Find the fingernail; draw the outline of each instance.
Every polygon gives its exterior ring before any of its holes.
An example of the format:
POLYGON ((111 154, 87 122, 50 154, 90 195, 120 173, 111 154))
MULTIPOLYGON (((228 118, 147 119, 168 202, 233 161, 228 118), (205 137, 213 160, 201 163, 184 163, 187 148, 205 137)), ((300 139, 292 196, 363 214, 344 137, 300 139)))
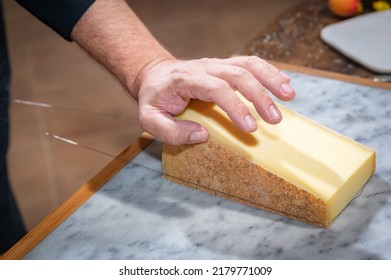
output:
POLYGON ((249 114, 247 115, 246 115, 244 119, 249 130, 251 131, 255 131, 258 127, 254 118, 249 114))
POLYGON ((294 92, 293 88, 289 85, 285 83, 282 83, 281 85, 281 89, 284 94, 284 95, 289 96, 294 92))
POLYGON ((196 131, 191 134, 189 139, 189 143, 198 143, 207 141, 208 137, 208 133, 207 135, 206 131, 196 131))
POLYGON ((285 80, 290 81, 291 79, 288 75, 283 72, 280 71, 280 73, 281 77, 285 80))
POLYGON ((281 119, 281 114, 279 110, 276 105, 273 104, 269 106, 269 112, 271 116, 272 119, 276 120, 281 119))

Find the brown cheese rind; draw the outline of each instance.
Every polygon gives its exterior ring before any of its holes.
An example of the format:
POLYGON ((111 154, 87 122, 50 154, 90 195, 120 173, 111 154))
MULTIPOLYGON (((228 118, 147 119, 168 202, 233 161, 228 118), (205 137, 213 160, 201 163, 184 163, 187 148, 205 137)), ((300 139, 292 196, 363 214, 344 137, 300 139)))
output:
POLYGON ((223 146, 210 138, 205 144, 175 146, 163 144, 162 163, 162 170, 165 178, 179 184, 200 190, 257 208, 280 214, 307 223, 326 228, 330 223, 325 202, 299 187, 273 174, 260 166, 256 165, 237 153, 223 146))

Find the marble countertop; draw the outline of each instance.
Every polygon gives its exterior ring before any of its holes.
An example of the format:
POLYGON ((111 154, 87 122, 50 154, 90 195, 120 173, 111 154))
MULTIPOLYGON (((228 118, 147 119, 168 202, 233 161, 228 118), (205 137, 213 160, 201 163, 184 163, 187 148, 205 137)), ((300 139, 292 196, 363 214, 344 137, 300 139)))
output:
POLYGON ((377 151, 377 171, 364 188, 328 229, 319 228, 178 185, 161 178, 161 143, 155 141, 116 175, 74 213, 25 256, 25 259, 391 259, 391 91, 296 73, 289 73, 292 77, 292 82, 298 94, 296 100, 285 105, 331 128, 372 148, 377 151))

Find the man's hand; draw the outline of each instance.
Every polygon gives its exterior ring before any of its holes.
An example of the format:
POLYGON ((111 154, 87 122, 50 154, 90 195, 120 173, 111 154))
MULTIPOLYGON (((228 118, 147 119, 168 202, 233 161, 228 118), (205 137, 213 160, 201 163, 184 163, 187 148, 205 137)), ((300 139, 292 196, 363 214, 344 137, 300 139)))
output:
POLYGON ((178 61, 165 49, 155 39, 126 3, 122 0, 96 0, 85 13, 74 27, 71 34, 72 39, 112 73, 138 102, 140 123, 143 129, 166 143, 175 144, 197 143, 206 141, 208 137, 207 130, 198 124, 188 121, 176 121, 174 116, 184 111, 191 98, 214 102, 224 110, 238 127, 247 132, 254 132, 257 128, 257 124, 237 95, 236 90, 254 104, 257 111, 264 120, 273 124, 280 122, 282 117, 280 112, 268 94, 265 88, 281 100, 291 100, 295 94, 289 83, 289 78, 267 62, 257 57, 237 57, 226 59, 205 59, 185 61, 178 61))
POLYGON ((244 131, 253 133, 257 128, 257 124, 247 108, 240 99, 235 91, 239 91, 245 98, 252 102, 259 115, 267 122, 273 124, 279 123, 283 117, 265 88, 281 100, 287 101, 294 98, 295 92, 289 84, 290 78, 269 63, 257 57, 236 57, 225 59, 204 59, 185 61, 179 61, 171 59, 147 66, 140 74, 138 82, 139 87, 137 96, 139 108, 139 116, 141 127, 146 131, 167 143, 175 145, 204 142, 208 139, 208 131, 199 124, 189 121, 178 121, 173 117, 184 110, 191 99, 197 99, 215 103, 224 110, 235 124, 244 131))

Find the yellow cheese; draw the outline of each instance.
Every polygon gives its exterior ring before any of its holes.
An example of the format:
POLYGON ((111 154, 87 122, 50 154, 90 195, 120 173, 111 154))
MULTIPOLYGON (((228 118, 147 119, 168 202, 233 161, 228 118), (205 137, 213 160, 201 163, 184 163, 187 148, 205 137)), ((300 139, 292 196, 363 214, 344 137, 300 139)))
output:
POLYGON ((242 131, 234 125, 220 108, 212 103, 207 103, 193 99, 184 113, 178 116, 178 119, 192 120, 201 124, 207 128, 210 136, 218 143, 242 155, 250 161, 273 174, 321 199, 327 207, 328 219, 332 220, 341 212, 368 180, 375 171, 375 151, 359 143, 325 127, 297 113, 282 106, 278 105, 283 115, 283 121, 277 125, 271 125, 264 122, 257 114, 251 103, 246 102, 253 116, 257 118, 258 130, 251 134, 242 131))

